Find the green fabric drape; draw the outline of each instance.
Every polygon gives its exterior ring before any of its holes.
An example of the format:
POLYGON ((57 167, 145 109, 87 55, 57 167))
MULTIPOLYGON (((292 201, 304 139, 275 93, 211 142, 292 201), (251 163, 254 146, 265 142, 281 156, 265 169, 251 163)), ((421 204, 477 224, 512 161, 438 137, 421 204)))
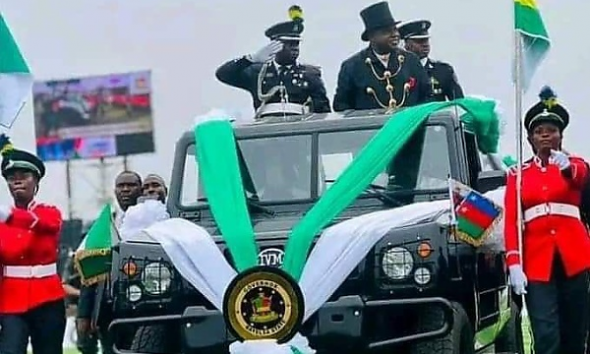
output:
POLYGON ((213 120, 196 125, 194 130, 196 157, 199 164, 199 173, 213 215, 226 244, 229 249, 236 267, 239 272, 243 271, 257 264, 258 249, 246 202, 246 198, 240 171, 235 139, 231 122, 224 120, 213 120))
MULTIPOLYGON (((449 102, 435 102, 409 108, 394 114, 366 145, 328 190, 321 197, 290 232, 285 250, 283 269, 298 280, 302 272, 311 246, 316 235, 355 200, 387 165, 431 114, 439 110, 456 105, 468 112, 461 118, 467 125, 471 125, 480 142, 484 142, 480 148, 486 152, 497 151, 499 138, 499 121, 494 109, 495 101, 467 98, 449 102)), ((197 156, 201 176, 213 214, 239 271, 243 271, 257 263, 257 247, 246 204, 245 197, 236 150, 236 144, 230 121, 213 121, 197 125, 195 129, 197 156)))
POLYGON ((498 152, 500 134, 499 121, 496 111, 497 104, 493 99, 485 100, 477 98, 468 97, 454 101, 458 104, 464 107, 468 112, 461 116, 461 121, 464 123, 467 130, 474 133, 477 138, 478 149, 485 154, 498 152))

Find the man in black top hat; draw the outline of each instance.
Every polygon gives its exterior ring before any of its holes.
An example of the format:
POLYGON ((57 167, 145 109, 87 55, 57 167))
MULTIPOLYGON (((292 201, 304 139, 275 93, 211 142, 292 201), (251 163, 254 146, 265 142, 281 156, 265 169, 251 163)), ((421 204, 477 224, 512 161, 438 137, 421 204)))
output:
POLYGON ((426 72, 416 55, 398 48, 398 34, 395 21, 391 13, 387 2, 381 2, 370 6, 361 11, 360 15, 365 25, 365 30, 362 34, 361 39, 370 43, 368 47, 344 61, 340 69, 334 103, 334 111, 373 109, 383 108, 389 111, 404 107, 412 106, 429 101, 432 95, 430 83, 426 72))
POLYGON ((425 68, 429 76, 435 101, 443 101, 456 99, 464 97, 463 91, 459 83, 453 67, 447 63, 429 58, 430 50, 430 37, 429 30, 431 26, 431 22, 426 20, 413 20, 398 24, 398 28, 401 37, 405 43, 405 49, 416 54, 419 58, 421 63, 425 68))
POLYGON ((298 63, 301 34, 304 28, 301 8, 297 6, 292 6, 289 11, 291 21, 279 23, 269 28, 264 34, 272 41, 253 54, 225 63, 216 71, 217 79, 229 85, 246 90, 251 93, 257 118, 265 116, 304 114, 309 112, 322 113, 330 112, 330 105, 322 78, 320 67, 298 63))

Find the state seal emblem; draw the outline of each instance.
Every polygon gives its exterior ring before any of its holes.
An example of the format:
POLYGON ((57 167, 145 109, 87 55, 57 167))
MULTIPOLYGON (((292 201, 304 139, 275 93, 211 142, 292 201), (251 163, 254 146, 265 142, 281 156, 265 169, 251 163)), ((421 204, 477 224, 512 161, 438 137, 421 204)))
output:
POLYGON ((230 331, 238 338, 242 340, 274 339, 281 343, 288 342, 297 332, 302 322, 304 311, 304 304, 302 292, 294 279, 285 272, 275 267, 258 266, 241 273, 232 280, 224 296, 223 311, 226 324, 230 331))

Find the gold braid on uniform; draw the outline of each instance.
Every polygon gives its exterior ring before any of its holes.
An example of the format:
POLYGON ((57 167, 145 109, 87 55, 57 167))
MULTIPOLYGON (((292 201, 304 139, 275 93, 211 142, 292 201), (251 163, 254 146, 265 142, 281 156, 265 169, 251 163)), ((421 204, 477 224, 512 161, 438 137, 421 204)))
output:
POLYGON ((378 97, 375 91, 372 87, 367 87, 366 91, 368 95, 372 95, 378 104, 383 108, 389 111, 397 109, 403 106, 408 95, 410 88, 409 82, 404 84, 403 89, 402 100, 398 103, 394 96, 394 87, 391 80, 397 76, 401 70, 401 69, 405 60, 405 55, 397 55, 398 67, 395 73, 392 74, 389 70, 385 70, 382 77, 378 74, 370 58, 366 57, 365 62, 370 68, 373 74, 378 81, 385 81, 385 88, 389 96, 389 101, 387 105, 383 104, 378 97))
POLYGON ((272 87, 267 93, 263 93, 262 90, 263 81, 269 66, 273 63, 269 62, 263 64, 260 71, 258 75, 257 84, 257 95, 258 99, 262 102, 262 105, 266 104, 268 100, 275 96, 277 92, 286 90, 282 84, 272 87))

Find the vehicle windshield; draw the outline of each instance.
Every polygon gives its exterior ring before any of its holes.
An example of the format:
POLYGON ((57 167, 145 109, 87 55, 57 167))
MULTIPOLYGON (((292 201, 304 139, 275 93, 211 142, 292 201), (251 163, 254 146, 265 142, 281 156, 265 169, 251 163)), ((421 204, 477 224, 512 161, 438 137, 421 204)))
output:
MULTIPOLYGON (((446 128, 442 125, 429 125, 419 129, 392 161, 386 170, 382 171, 372 183, 373 188, 388 190, 427 190, 448 188, 448 180, 450 173, 449 151, 446 128)), ((340 175, 353 159, 375 134, 377 130, 357 130, 351 131, 324 133, 319 135, 319 150, 320 164, 318 171, 320 175, 318 179, 320 193, 328 189, 335 179, 340 175)))
MULTIPOLYGON (((247 196, 256 199, 261 202, 282 202, 308 200, 312 198, 311 188, 312 174, 311 164, 312 146, 312 135, 295 135, 276 137, 267 137, 238 140, 240 159, 243 163, 241 171, 247 196)), ((194 206, 206 203, 206 198, 203 186, 199 183, 197 163, 194 154, 195 145, 190 145, 187 152, 182 183, 181 206, 194 206)))
MULTIPOLYGON (((377 131, 376 129, 345 131, 314 134, 254 138, 237 140, 242 163, 242 175, 247 196, 266 203, 275 203, 296 202, 316 199, 328 189, 377 131), (317 139, 317 176, 313 175, 312 163, 313 139, 317 139), (317 183, 317 190, 311 188, 312 183, 317 183)), ((371 187, 386 190, 427 190, 448 188, 448 177, 450 173, 449 151, 446 128, 441 125, 428 125, 419 130, 392 161, 384 172, 378 174, 371 187)), ((190 145, 187 152, 181 194, 181 205, 187 207, 202 205, 207 202, 203 187, 199 182, 197 163, 194 154, 194 145, 190 145)))

